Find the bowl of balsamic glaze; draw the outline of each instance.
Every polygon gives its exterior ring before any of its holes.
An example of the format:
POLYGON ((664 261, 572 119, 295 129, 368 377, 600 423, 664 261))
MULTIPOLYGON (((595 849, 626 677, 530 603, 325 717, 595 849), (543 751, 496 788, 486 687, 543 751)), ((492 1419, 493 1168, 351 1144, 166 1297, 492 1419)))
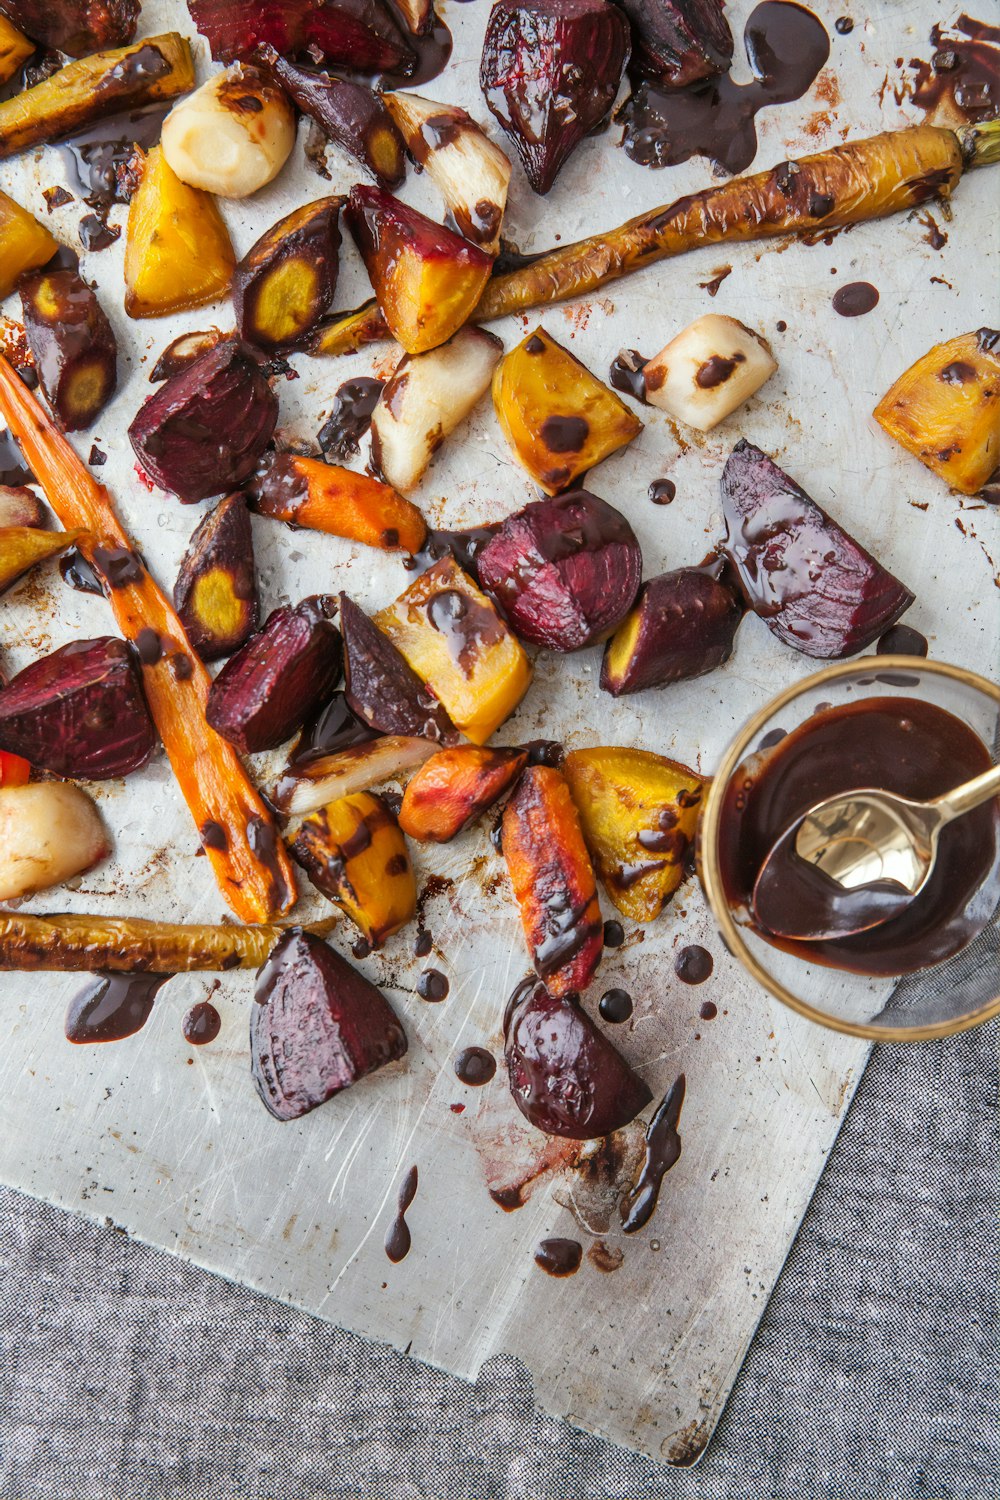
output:
POLYGON ((882 1041, 917 1040, 953 1034, 1000 1013, 1000 799, 984 805, 944 829, 934 872, 925 890, 890 919, 869 930, 805 941, 778 936, 758 922, 752 899, 757 876, 779 836, 810 807, 831 795, 872 786, 917 799, 931 799, 1000 760, 1000 686, 965 669, 916 657, 883 655, 830 666, 780 693, 745 725, 725 753, 705 800, 699 832, 698 871, 724 941, 757 981, 797 1012, 838 1031, 882 1041))

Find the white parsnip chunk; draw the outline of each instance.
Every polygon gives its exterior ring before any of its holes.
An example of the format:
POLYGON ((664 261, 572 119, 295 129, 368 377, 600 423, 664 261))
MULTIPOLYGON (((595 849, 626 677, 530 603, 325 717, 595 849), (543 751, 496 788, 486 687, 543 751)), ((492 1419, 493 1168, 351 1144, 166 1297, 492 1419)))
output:
POLYGON ((702 431, 709 431, 757 392, 778 368, 769 344, 762 336, 730 316, 709 313, 691 323, 643 367, 647 401, 687 425, 702 431))

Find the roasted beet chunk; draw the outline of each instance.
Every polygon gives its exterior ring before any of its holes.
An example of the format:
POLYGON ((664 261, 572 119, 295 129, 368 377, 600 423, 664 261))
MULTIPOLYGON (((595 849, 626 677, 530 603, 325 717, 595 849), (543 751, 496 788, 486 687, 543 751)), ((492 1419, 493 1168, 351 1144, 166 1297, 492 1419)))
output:
POLYGON ((497 0, 489 16, 480 71, 480 84, 488 106, 515 146, 530 184, 537 193, 547 193, 563 165, 580 141, 604 119, 615 99, 629 50, 628 25, 621 11, 606 0, 531 0, 526 4, 497 0))
POLYGON ((143 404, 129 427, 129 438, 142 467, 155 482, 188 504, 237 489, 251 476, 275 428, 278 404, 255 356, 237 340, 227 340, 206 351, 161 385, 143 404))
POLYGON ((429 738, 445 744, 454 744, 459 736, 445 708, 415 673, 393 643, 347 595, 340 594, 340 616, 345 658, 346 701, 353 713, 371 728, 386 734, 429 738))
POLYGON ((481 582, 502 607, 514 631, 524 640, 560 651, 575 651, 606 637, 625 616, 633 602, 641 579, 642 559, 638 541, 625 516, 604 501, 583 489, 553 499, 534 502, 506 520, 477 557, 481 582))
POLYGON ((915 596, 821 508, 763 452, 745 440, 739 440, 726 465, 721 484, 727 531, 725 549, 735 567, 749 604, 781 641, 809 656, 826 659, 850 656, 872 644, 912 603, 915 596))
POLYGON ((632 23, 634 39, 633 68, 672 87, 678 87, 728 71, 732 61, 734 49, 733 37, 723 10, 723 0, 622 0, 624 10, 632 23))
POLYGON ((134 657, 125 642, 113 636, 72 643, 22 669, 0 693, 0 749, 26 757, 36 769, 62 776, 94 780, 123 776, 147 762, 156 744, 156 735, 148 711, 134 657))
POLYGON ((282 1121, 299 1118, 371 1072, 406 1055, 406 1034, 384 995, 324 941, 299 929, 292 929, 282 937, 259 972, 250 1024, 251 1062, 253 1078, 262 1101, 273 1116, 282 1121))
POLYGON ((269 45, 285 57, 305 57, 362 72, 387 71, 412 72, 416 58, 393 17, 379 0, 280 0, 187 0, 194 26, 208 39, 213 58, 223 61, 249 57, 257 47, 269 45))
POLYGON ((743 604, 730 585, 719 562, 704 566, 675 569, 646 581, 636 603, 608 643, 603 658, 600 683, 601 689, 618 696, 702 675, 722 665, 732 653, 736 630, 744 614, 743 604))
POLYGON ((140 7, 139 0, 60 0, 54 5, 41 0, 3 0, 0 11, 31 39, 45 47, 78 57, 98 51, 127 45, 134 39, 140 7))
POLYGON ((225 665, 211 686, 206 712, 209 724, 245 754, 277 747, 327 702, 339 682, 342 660, 340 635, 332 622, 337 603, 329 596, 311 596, 293 607, 287 606, 274 610, 259 633, 251 638, 225 665))
POLYGON ((528 979, 513 994, 505 1018, 505 1056, 513 1100, 532 1125, 548 1134, 578 1139, 601 1137, 628 1124, 653 1099, 650 1089, 580 1007, 574 996, 553 997, 540 980, 528 979))

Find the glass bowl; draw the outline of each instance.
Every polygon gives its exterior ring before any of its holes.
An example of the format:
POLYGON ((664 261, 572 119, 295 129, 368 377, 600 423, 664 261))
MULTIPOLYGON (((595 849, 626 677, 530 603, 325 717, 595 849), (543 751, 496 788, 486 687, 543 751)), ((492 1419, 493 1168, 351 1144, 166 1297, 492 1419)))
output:
POLYGON ((698 873, 725 942, 755 980, 797 1013, 836 1031, 877 1041, 913 1041, 949 1036, 1000 1014, 1000 929, 996 910, 979 936, 950 958, 899 979, 872 978, 824 966, 772 946, 735 915, 723 889, 719 858, 719 835, 726 788, 771 731, 793 732, 820 708, 855 704, 866 697, 917 697, 947 710, 971 727, 990 750, 994 764, 1000 757, 1000 686, 962 668, 920 658, 886 655, 833 664, 781 692, 746 723, 725 753, 706 795, 698 836, 698 873))

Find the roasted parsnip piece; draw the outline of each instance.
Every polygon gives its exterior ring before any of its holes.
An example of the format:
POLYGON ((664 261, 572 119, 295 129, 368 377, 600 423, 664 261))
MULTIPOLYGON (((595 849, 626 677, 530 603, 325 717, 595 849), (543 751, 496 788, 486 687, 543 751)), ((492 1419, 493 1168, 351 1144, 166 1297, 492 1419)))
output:
POLYGON ((289 817, 299 817, 348 795, 403 778, 433 755, 437 747, 431 739, 388 734, 302 765, 292 764, 277 784, 272 794, 275 805, 289 817))
POLYGON ((516 781, 527 763, 527 752, 515 749, 461 745, 437 751, 416 773, 407 784, 399 815, 399 824, 405 834, 417 840, 445 843, 457 836, 500 798, 516 781))
POLYGON ((117 342, 112 328, 94 290, 72 269, 39 273, 23 279, 19 286, 27 344, 32 355, 41 388, 65 430, 74 431, 90 427, 115 392, 117 381, 117 342))
POLYGON ((426 534, 426 522, 417 508, 388 485, 366 475, 315 459, 286 453, 276 456, 259 487, 255 504, 260 513, 298 526, 322 531, 384 550, 418 551, 426 534))
POLYGON ((622 400, 540 326, 504 357, 493 378, 493 398, 499 422, 519 461, 546 492, 554 495, 639 434, 643 424, 622 400))
POLYGON ((365 790, 329 803, 302 821, 291 847, 292 854, 320 891, 354 921, 373 948, 378 948, 414 916, 416 908, 416 885, 403 834, 385 802, 365 790))
POLYGON ((15 525, 11 526, 0 526, 0 594, 34 566, 60 554, 76 543, 83 535, 82 531, 53 532, 40 529, 36 526, 15 525))
POLYGON ((92 868, 110 852, 111 844, 96 806, 87 794, 72 783, 46 782, 0 789, 0 901, 14 900, 61 883, 92 868))
POLYGON ((233 276, 233 303, 237 326, 244 340, 263 349, 283 348, 300 342, 316 325, 333 298, 337 283, 340 241, 339 214, 343 198, 328 197, 294 210, 266 231, 237 265, 233 276))
POLYGON ((174 604, 192 645, 203 661, 214 661, 232 654, 245 643, 258 625, 259 606, 250 518, 244 496, 232 493, 204 517, 190 539, 174 588, 174 604))
POLYGON ((0 14, 0 84, 6 83, 31 56, 35 49, 35 43, 22 33, 5 14, 0 14))
POLYGON ((553 995, 566 995, 586 988, 599 965, 603 944, 603 927, 593 870, 569 787, 560 772, 548 766, 531 766, 524 773, 505 809, 502 827, 503 852, 520 913, 527 944, 535 969, 553 995))
POLYGON ((46 264, 59 249, 59 243, 46 228, 25 209, 0 190, 0 300, 13 291, 22 274, 46 264))
POLYGON ((461 423, 485 393, 504 346, 496 336, 481 329, 466 326, 439 347, 419 355, 405 355, 386 384, 371 419, 372 467, 397 489, 406 492, 418 484, 438 447, 461 423))
POLYGON ((393 91, 385 96, 384 104, 402 133, 408 152, 434 182, 464 237, 490 253, 496 254, 512 168, 509 159, 465 110, 402 91, 393 91))
POLYGON ((124 272, 126 289, 125 310, 133 318, 159 316, 192 308, 220 299, 229 291, 236 260, 229 235, 213 197, 182 182, 173 172, 158 145, 142 161, 140 181, 128 210, 124 272))
POLYGON ((457 742, 458 734, 443 706, 412 669, 394 643, 345 593, 340 593, 341 625, 345 657, 346 701, 350 710, 363 724, 380 733, 397 736, 419 736, 448 745, 457 742))
POLYGON ((235 62, 229 69, 217 74, 173 108, 162 126, 161 151, 175 174, 189 185, 231 200, 247 197, 275 179, 290 154, 295 138, 295 116, 284 93, 262 69, 235 62))
POLYGON ((493 604, 449 555, 418 577, 393 604, 382 610, 374 620, 443 704, 455 726, 476 744, 483 744, 511 713, 525 693, 531 679, 531 667, 520 643, 501 619, 493 604))
POLYGON ((26 486, 10 486, 0 485, 0 529, 11 527, 23 527, 42 528, 45 524, 45 508, 31 489, 26 486))
POLYGON ((119 47, 133 40, 140 8, 139 0, 56 0, 3 0, 3 12, 27 36, 48 49, 79 57, 110 47, 119 47))
POLYGON ((567 753, 562 769, 577 808, 584 837, 599 876, 612 902, 628 917, 646 923, 658 915, 684 879, 686 861, 694 839, 703 784, 699 775, 680 764, 643 749, 595 748, 567 753))
POLYGON ((122 634, 141 652, 154 635, 160 638, 161 654, 156 662, 143 661, 143 685, 150 710, 180 787, 202 837, 222 892, 242 921, 268 920, 286 911, 295 900, 294 874, 271 814, 247 776, 235 750, 209 727, 204 714, 210 678, 189 647, 181 622, 145 568, 115 514, 108 492, 99 484, 7 362, 0 355, 0 412, 16 437, 55 514, 64 525, 78 526, 91 534, 77 544, 105 582, 107 596, 122 634))
POLYGON ((68 64, 37 85, 0 103, 0 160, 39 144, 57 138, 103 117, 157 100, 170 99, 191 89, 195 82, 189 42, 177 33, 171 32, 141 40, 131 46, 97 53, 68 64))
POLYGON ((709 431, 758 391, 778 368, 767 340, 732 317, 709 313, 696 320, 675 337, 643 367, 647 401, 683 423, 702 431, 709 431))
POLYGON ((340 146, 370 174, 381 187, 390 190, 398 188, 405 178, 406 166, 403 140, 382 95, 359 83, 335 77, 327 73, 297 66, 271 50, 264 53, 265 60, 298 108, 316 123, 329 140, 340 146))
POLYGON ((723 664, 732 653, 736 631, 744 615, 743 603, 724 574, 719 561, 706 565, 676 569, 656 576, 644 584, 635 605, 608 642, 603 658, 600 687, 615 697, 703 675, 723 664))
POLYGON ((968 495, 976 494, 1000 466, 1000 331, 982 328, 936 345, 898 378, 873 411, 875 418, 887 433, 951 486, 968 495))

